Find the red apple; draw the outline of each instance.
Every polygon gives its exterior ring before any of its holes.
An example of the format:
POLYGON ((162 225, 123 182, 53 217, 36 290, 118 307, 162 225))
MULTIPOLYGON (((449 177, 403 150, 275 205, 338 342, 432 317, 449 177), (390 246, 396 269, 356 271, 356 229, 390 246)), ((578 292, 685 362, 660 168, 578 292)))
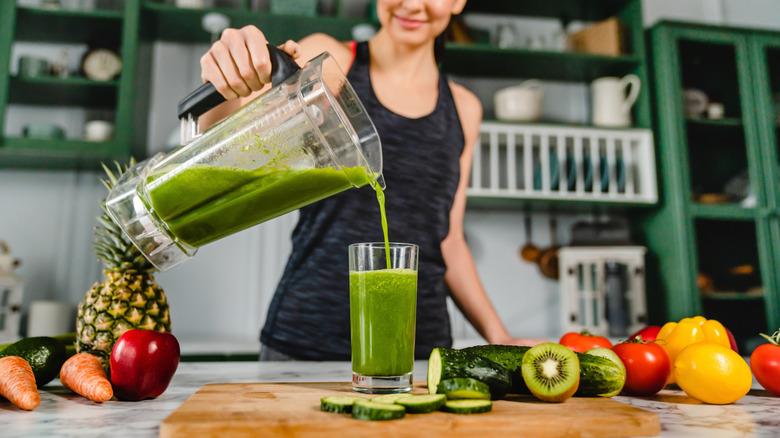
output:
POLYGON ((122 400, 138 401, 148 398, 156 398, 166 390, 178 366, 180 355, 180 349, 178 341, 172 334, 148 330, 133 329, 124 333, 114 345, 110 358, 110 367, 111 381, 115 396, 122 400))
POLYGON ((641 336, 642 341, 653 341, 657 339, 657 336, 662 327, 659 326, 648 326, 638 331, 629 337, 629 340, 634 340, 637 336, 641 336))

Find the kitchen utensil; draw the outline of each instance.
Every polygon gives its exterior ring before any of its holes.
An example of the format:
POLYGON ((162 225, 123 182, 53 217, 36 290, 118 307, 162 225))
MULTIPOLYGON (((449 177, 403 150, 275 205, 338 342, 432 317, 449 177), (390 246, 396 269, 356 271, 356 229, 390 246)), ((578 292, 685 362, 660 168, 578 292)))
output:
POLYGON ((225 100, 208 82, 179 102, 179 114, 182 124, 182 146, 167 154, 161 153, 128 169, 109 193, 106 204, 109 214, 141 251, 159 270, 164 271, 192 257, 201 246, 344 190, 369 184, 383 188, 381 146, 375 127, 342 71, 327 52, 319 55, 300 68, 290 56, 273 46, 267 45, 272 59, 272 88, 202 134, 198 133, 197 117, 225 100))
POLYGON ((639 95, 641 82, 638 76, 631 73, 621 78, 617 77, 604 77, 594 80, 591 85, 592 99, 592 110, 593 124, 597 126, 614 127, 626 127, 631 125, 631 109, 639 95))
POLYGON ((544 88, 540 81, 534 79, 525 81, 519 85, 502 89, 495 93, 494 98, 495 111, 497 119, 505 121, 535 121, 541 118, 544 93, 544 88))
POLYGON ((526 242, 520 250, 520 257, 524 260, 528 262, 536 263, 541 255, 541 249, 532 242, 532 219, 529 213, 524 216, 526 242))
POLYGON ((558 280, 559 276, 559 268, 558 251, 560 247, 557 240, 557 221, 555 217, 551 217, 549 222, 551 241, 551 245, 540 253, 538 262, 540 271, 545 277, 558 280))
MULTIPOLYGON (((655 413, 607 398, 574 397, 566 401, 564 406, 558 403, 540 403, 531 396, 511 396, 504 400, 494 400, 492 412, 475 415, 459 415, 439 411, 423 414, 409 414, 398 420, 377 422, 356 420, 347 415, 324 412, 320 410, 320 399, 329 396, 371 397, 353 392, 349 382, 304 383, 217 383, 205 385, 183 403, 161 423, 159 434, 160 438, 189 438, 197 436, 256 436, 260 433, 266 438, 299 436, 304 437, 325 437, 362 438, 367 436, 400 437, 420 436, 422 430, 427 437, 465 437, 484 436, 488 430, 490 437, 502 438, 524 436, 536 436, 552 438, 569 437, 573 434, 590 437, 639 436, 654 436, 660 433, 659 416, 655 413)), ((427 394, 424 382, 416 382, 412 394, 427 394)))

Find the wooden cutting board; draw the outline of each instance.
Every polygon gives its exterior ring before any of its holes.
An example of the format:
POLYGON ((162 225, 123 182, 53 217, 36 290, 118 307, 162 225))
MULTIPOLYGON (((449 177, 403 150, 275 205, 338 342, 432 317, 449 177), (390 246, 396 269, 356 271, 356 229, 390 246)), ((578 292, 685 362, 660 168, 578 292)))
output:
MULTIPOLYGON (((174 438, 255 436, 270 437, 353 437, 357 438, 378 437, 403 437, 430 438, 439 436, 454 437, 608 437, 654 436, 660 434, 660 423, 657 414, 604 398, 573 398, 559 404, 541 402, 530 396, 512 396, 495 402, 491 413, 462 415, 440 412, 424 414, 408 414, 400 420, 370 422, 352 419, 349 414, 334 414, 320 411, 320 398, 331 395, 352 395, 370 397, 353 392, 350 383, 320 383, 268 383, 206 384, 163 421, 160 430, 160 438, 174 438)), ((413 393, 427 393, 424 382, 416 382, 413 393)))

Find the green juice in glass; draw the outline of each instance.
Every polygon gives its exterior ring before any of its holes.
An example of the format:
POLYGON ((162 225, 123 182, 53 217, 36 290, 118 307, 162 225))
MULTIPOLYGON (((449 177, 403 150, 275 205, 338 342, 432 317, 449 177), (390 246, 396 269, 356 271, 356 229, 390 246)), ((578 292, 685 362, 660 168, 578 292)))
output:
POLYGON ((353 372, 369 376, 398 376, 413 372, 417 283, 417 271, 409 269, 383 269, 371 271, 350 271, 350 305, 352 364, 353 372))

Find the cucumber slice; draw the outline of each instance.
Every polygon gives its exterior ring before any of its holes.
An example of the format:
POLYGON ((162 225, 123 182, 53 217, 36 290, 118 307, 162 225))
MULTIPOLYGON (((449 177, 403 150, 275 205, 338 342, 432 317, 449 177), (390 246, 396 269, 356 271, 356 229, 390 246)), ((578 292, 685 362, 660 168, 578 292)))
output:
POLYGON ((384 403, 378 403, 364 399, 360 399, 353 402, 352 415, 353 418, 361 420, 378 421, 398 419, 404 417, 406 411, 404 407, 398 404, 384 403))
POLYGON ((357 400, 361 400, 363 398, 350 396, 329 396, 321 399, 321 410, 323 411, 335 413, 348 413, 352 412, 353 403, 357 400))
POLYGON ((492 410, 492 402, 489 400, 475 400, 453 400, 445 402, 443 409, 448 412, 459 414, 474 414, 488 412, 492 410))
POLYGON ((395 403, 402 406, 410 413, 427 413, 438 409, 443 406, 447 399, 447 396, 443 394, 430 394, 428 395, 413 395, 406 397, 399 398, 395 403))
POLYGON ((487 384, 481 382, 471 378, 454 378, 442 380, 437 387, 437 393, 445 394, 448 400, 461 399, 485 399, 489 400, 491 396, 490 390, 487 384))
POLYGON ((395 403, 398 399, 411 396, 413 394, 405 393, 401 393, 397 394, 387 394, 370 398, 369 400, 376 403, 395 403))

